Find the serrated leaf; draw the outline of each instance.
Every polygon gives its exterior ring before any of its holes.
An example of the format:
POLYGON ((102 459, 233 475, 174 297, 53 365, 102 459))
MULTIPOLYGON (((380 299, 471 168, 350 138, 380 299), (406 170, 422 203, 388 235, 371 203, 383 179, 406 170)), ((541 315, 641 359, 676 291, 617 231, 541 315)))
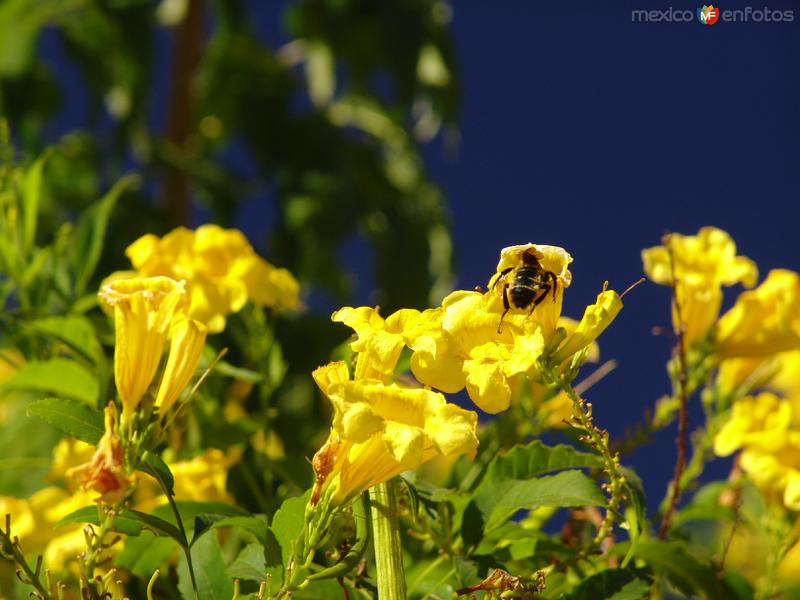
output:
MULTIPOLYGON (((191 552, 199 600, 214 600, 227 599, 233 597, 233 580, 226 572, 225 563, 221 548, 215 535, 204 536, 192 547, 191 552)), ((182 553, 179 558, 178 571, 179 589, 183 597, 187 599, 194 598, 186 557, 182 553)))
POLYGON ((95 376, 75 361, 63 358, 56 358, 46 361, 31 361, 26 363, 1 385, 5 389, 13 389, 37 391, 81 401, 84 405, 96 406, 99 390, 99 384, 95 376))
POLYGON ((583 580, 565 595, 561 600, 639 600, 650 595, 652 586, 652 582, 643 570, 623 569, 607 569, 594 574, 583 580))
POLYGON ((57 339, 70 347, 96 365, 101 360, 102 350, 96 336, 94 328, 86 317, 79 316, 55 316, 29 321, 25 325, 28 330, 57 339))
POLYGON ((154 477, 169 494, 174 495, 174 478, 169 467, 158 455, 148 452, 147 451, 137 466, 137 469, 149 474, 154 477))
POLYGON ((103 243, 109 219, 115 203, 123 192, 139 180, 136 175, 127 175, 119 180, 102 198, 83 213, 76 226, 75 233, 75 244, 73 266, 75 277, 75 296, 81 296, 98 263, 102 251, 103 243))
POLYGON ((30 403, 27 408, 28 414, 35 416, 54 426, 60 430, 80 440, 94 445, 98 443, 104 431, 103 416, 101 412, 88 407, 83 403, 57 398, 47 398, 30 403))
POLYGON ((476 544, 487 533, 501 525, 518 511, 524 509, 529 510, 543 506, 568 507, 604 504, 605 499, 595 483, 580 471, 570 470, 553 475, 524 480, 509 479, 499 481, 490 487, 481 486, 481 490, 473 499, 467 507, 464 514, 464 527, 462 534, 469 545, 476 544))
POLYGON ((565 445, 547 446, 539 441, 533 441, 526 445, 513 447, 507 453, 496 456, 490 463, 483 480, 487 486, 504 479, 526 479, 554 471, 581 467, 590 468, 598 468, 603 466, 602 458, 598 455, 581 452, 571 446, 565 445))
POLYGON ((249 544, 243 548, 234 561, 227 569, 228 575, 233 578, 248 580, 259 582, 264 581, 266 573, 266 563, 264 555, 264 548, 259 544, 249 544))
POLYGON ((282 563, 287 565, 292 553, 292 546, 299 536, 305 521, 305 509, 311 494, 310 490, 301 496, 290 498, 284 501, 274 515, 270 528, 281 548, 282 563))

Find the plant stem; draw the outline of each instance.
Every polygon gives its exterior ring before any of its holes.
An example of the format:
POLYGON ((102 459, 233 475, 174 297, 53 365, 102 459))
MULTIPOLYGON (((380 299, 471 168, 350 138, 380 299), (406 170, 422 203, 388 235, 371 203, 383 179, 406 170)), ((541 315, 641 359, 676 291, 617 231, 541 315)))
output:
POLYGON ((678 297, 674 258, 669 237, 665 235, 664 244, 668 251, 671 273, 672 302, 676 319, 675 330, 677 342, 674 352, 678 374, 678 386, 677 392, 679 403, 679 409, 676 461, 671 488, 671 495, 667 508, 664 513, 658 537, 664 539, 668 530, 671 517, 680 498, 682 473, 685 465, 686 450, 688 381, 685 340, 684 332, 685 328, 682 315, 682 308, 678 297))
POLYGON ((399 530, 398 507, 394 487, 391 481, 376 485, 370 490, 371 510, 371 518, 375 553, 378 596, 381 600, 406 600, 406 590, 399 530))
POLYGON ((623 497, 626 479, 620 468, 618 453, 612 452, 609 446, 609 438, 608 431, 599 429, 593 422, 592 413, 592 405, 584 401, 576 392, 570 383, 550 366, 545 364, 540 364, 540 371, 547 383, 553 385, 557 385, 572 401, 575 415, 572 417, 571 424, 584 433, 580 439, 595 449, 603 459, 604 464, 603 469, 608 477, 607 491, 609 495, 604 518, 600 525, 593 541, 593 545, 598 545, 611 534, 615 518, 618 513, 617 508, 623 497))
POLYGON ((158 479, 159 483, 167 498, 180 532, 184 541, 182 548, 187 561, 187 565, 189 573, 195 600, 199 600, 199 595, 191 555, 191 550, 184 526, 176 504, 172 495, 164 487, 158 479))

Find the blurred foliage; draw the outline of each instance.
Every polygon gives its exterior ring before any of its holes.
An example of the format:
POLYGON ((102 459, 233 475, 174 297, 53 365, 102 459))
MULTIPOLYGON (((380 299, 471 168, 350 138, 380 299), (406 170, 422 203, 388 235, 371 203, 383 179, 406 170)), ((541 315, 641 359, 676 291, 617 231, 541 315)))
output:
POLYGON ((353 276, 337 260, 342 243, 357 237, 369 248, 376 285, 375 302, 387 306, 424 306, 447 292, 452 280, 449 237, 442 193, 427 179, 418 148, 444 128, 455 130, 459 92, 452 43, 447 29, 451 8, 443 2, 409 0, 400 2, 330 1, 286 3, 282 11, 288 43, 272 48, 256 30, 256 21, 277 17, 277 6, 234 0, 164 0, 156 5, 150 1, 11 0, 0 6, 0 113, 8 117, 25 153, 39 154, 51 133, 53 119, 69 120, 70 131, 58 141, 46 173, 43 217, 54 227, 90 204, 101 189, 131 167, 144 174, 148 185, 118 209, 110 227, 114 248, 120 250, 145 231, 159 233, 190 220, 201 206, 218 224, 229 225, 239 213, 245 196, 258 196, 260 213, 276 213, 273 231, 247 232, 268 243, 268 257, 299 275, 305 284, 321 288, 342 303, 352 294, 353 276), (258 174, 241 173, 241 164, 253 164, 258 174))

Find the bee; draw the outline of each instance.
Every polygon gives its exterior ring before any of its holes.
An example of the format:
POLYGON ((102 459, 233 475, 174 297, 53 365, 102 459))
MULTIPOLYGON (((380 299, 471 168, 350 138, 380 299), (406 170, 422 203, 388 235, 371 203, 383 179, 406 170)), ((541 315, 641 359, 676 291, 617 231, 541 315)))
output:
POLYGON ((557 286, 557 276, 551 271, 544 269, 534 253, 534 249, 530 248, 521 253, 522 265, 517 267, 509 267, 500 272, 490 288, 493 289, 497 286, 498 282, 503 281, 502 291, 504 311, 501 316, 497 331, 501 333, 503 319, 512 306, 519 309, 524 309, 530 307, 529 316, 551 291, 555 302, 557 286))

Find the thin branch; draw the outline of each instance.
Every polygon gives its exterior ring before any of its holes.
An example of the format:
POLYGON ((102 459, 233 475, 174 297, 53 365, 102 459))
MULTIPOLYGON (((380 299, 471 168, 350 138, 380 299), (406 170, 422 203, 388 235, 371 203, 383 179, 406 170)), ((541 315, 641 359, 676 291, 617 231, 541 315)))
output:
MULTIPOLYGON (((204 25, 205 13, 203 0, 189 0, 187 15, 176 31, 174 37, 174 58, 166 135, 167 140, 177 148, 184 148, 192 131, 192 78, 202 55, 204 39, 204 25)), ((189 220, 189 186, 186 172, 172 165, 167 172, 164 191, 165 206, 172 226, 187 225, 189 220)))
POLYGON ((678 391, 679 406, 676 462, 671 486, 671 495, 669 503, 663 517, 659 533, 659 539, 665 539, 671 518, 679 500, 681 491, 681 480, 686 458, 687 404, 687 395, 688 383, 685 341, 685 328, 682 313, 682 309, 677 290, 677 281, 675 273, 675 263, 673 251, 670 244, 671 239, 669 233, 662 239, 670 260, 672 300, 676 318, 675 331, 677 338, 677 344, 673 352, 677 362, 678 374, 678 391))

